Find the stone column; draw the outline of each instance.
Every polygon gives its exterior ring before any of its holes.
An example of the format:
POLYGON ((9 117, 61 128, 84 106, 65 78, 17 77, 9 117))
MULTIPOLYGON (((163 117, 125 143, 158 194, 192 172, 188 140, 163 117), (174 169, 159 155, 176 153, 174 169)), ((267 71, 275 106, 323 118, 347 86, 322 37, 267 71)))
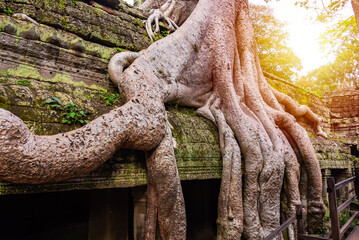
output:
MULTIPOLYGON (((323 200, 325 205, 328 207, 328 200, 327 187, 328 189, 327 183, 327 179, 330 175, 331 177, 331 170, 329 169, 322 169, 322 183, 323 187, 322 194, 323 200)), ((328 210, 329 212, 329 209, 328 210)))
POLYGON ((133 200, 133 208, 134 213, 133 218, 133 228, 134 240, 140 240, 144 239, 144 229, 145 225, 146 209, 146 186, 142 186, 140 187, 136 187, 131 189, 131 193, 133 200))
MULTIPOLYGON (((347 185, 339 190, 338 199, 340 199, 344 202, 349 196, 349 189, 354 187, 353 183, 351 183, 347 185)), ((337 179, 336 183, 340 182, 352 177, 352 169, 350 168, 346 169, 342 169, 339 173, 337 177, 337 179)))

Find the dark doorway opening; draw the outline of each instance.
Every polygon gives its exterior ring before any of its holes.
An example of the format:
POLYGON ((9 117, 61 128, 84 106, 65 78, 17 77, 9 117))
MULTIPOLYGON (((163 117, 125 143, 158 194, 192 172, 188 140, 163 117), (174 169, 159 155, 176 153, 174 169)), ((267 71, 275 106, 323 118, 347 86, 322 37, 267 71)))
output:
POLYGON ((43 193, 39 194, 14 195, 0 196, 0 206, 1 216, 0 220, 1 240, 46 240, 50 239, 55 240, 84 240, 88 238, 89 197, 88 191, 75 191, 73 192, 43 193))
POLYGON ((183 192, 185 200, 187 221, 187 239, 194 240, 207 240, 216 239, 217 226, 216 225, 217 214, 218 198, 220 186, 220 180, 205 180, 201 181, 183 181, 182 184, 183 192))
POLYGON ((355 156, 355 157, 359 158, 359 152, 358 145, 351 145, 350 147, 351 155, 355 156))

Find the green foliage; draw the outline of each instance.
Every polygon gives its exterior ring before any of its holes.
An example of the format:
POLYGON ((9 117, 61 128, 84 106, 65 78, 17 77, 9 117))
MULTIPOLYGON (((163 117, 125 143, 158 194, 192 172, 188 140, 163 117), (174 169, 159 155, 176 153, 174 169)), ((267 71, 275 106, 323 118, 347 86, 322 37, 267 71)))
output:
POLYGON ((267 6, 255 5, 251 5, 251 17, 253 25, 254 33, 257 44, 260 63, 263 70, 274 75, 287 80, 291 80, 297 76, 297 72, 303 68, 300 60, 295 54, 293 50, 287 46, 288 36, 289 36, 285 29, 285 24, 276 19, 271 8, 267 6))
POLYGON ((327 22, 337 17, 337 13, 345 7, 350 1, 348 0, 332 0, 328 1, 318 0, 303 0, 295 2, 295 5, 302 7, 306 9, 315 11, 317 14, 316 20, 317 20, 321 22, 327 22))
POLYGON ((18 85, 30 87, 32 87, 32 85, 30 81, 26 79, 19 79, 21 80, 17 80, 15 83, 18 85))
POLYGON ((163 30, 165 31, 160 31, 160 33, 154 33, 154 41, 157 41, 169 35, 168 31, 163 30))
POLYGON ((329 55, 333 55, 333 61, 314 70, 300 80, 299 84, 305 85, 312 89, 318 89, 322 91, 327 91, 335 89, 339 87, 355 86, 359 86, 359 41, 357 37, 358 35, 354 16, 339 21, 331 27, 329 28, 321 35, 320 40, 321 48, 329 55))
POLYGON ((75 6, 76 5, 78 4, 76 0, 72 0, 72 2, 75 6))
POLYGON ((4 71, 0 71, 0 74, 3 76, 0 76, 0 83, 5 83, 9 81, 9 77, 11 76, 10 72, 6 71, 2 72, 4 71))
MULTIPOLYGON (((351 217, 351 215, 349 211, 348 210, 347 208, 346 210, 341 213, 339 217, 340 226, 342 226, 346 223, 348 222, 348 221, 351 217)), ((355 220, 351 225, 351 227, 355 227, 358 221, 359 220, 355 220)))
POLYGON ((163 38, 164 37, 160 34, 154 33, 154 39, 153 37, 154 42, 155 42, 163 38))
POLYGON ((329 223, 330 219, 330 216, 329 215, 325 215, 324 217, 324 221, 325 223, 329 223))
POLYGON ((123 52, 123 49, 118 47, 115 49, 119 52, 123 52))
POLYGON ((122 100, 119 94, 117 93, 110 93, 106 91, 104 91, 100 93, 99 98, 102 100, 104 100, 106 105, 109 106, 110 106, 117 102, 122 102, 122 100))
POLYGON ((45 101, 42 103, 49 104, 50 104, 52 108, 54 108, 58 110, 61 110, 63 108, 62 103, 62 102, 59 98, 52 96, 52 99, 45 101))
POLYGON ((323 226, 319 226, 316 231, 316 234, 323 236, 326 236, 331 228, 330 220, 330 216, 326 215, 324 217, 324 224, 323 226))
POLYGON ((145 23, 143 21, 137 20, 136 21, 137 25, 141 28, 145 28, 145 23))
POLYGON ((190 108, 190 109, 187 110, 187 115, 192 116, 196 116, 197 114, 195 109, 190 108))
POLYGON ((14 14, 14 12, 7 6, 8 7, 3 8, 3 12, 7 15, 10 16, 14 14))
POLYGON ((88 113, 83 110, 78 108, 75 104, 71 103, 64 105, 63 108, 64 112, 63 115, 65 118, 62 122, 62 123, 69 124, 77 124, 75 123, 85 124, 89 123, 89 120, 86 119, 88 113))
POLYGON ((319 228, 318 226, 316 233, 322 236, 325 236, 327 233, 327 229, 325 227, 321 226, 319 228))
POLYGON ((65 105, 64 106, 62 102, 59 98, 52 96, 52 99, 43 102, 43 103, 48 104, 54 109, 58 111, 62 111, 62 115, 64 118, 61 123, 68 124, 74 124, 79 123, 82 125, 89 123, 89 120, 87 120, 87 116, 90 112, 85 112, 84 110, 79 108, 73 103, 69 103, 65 105))

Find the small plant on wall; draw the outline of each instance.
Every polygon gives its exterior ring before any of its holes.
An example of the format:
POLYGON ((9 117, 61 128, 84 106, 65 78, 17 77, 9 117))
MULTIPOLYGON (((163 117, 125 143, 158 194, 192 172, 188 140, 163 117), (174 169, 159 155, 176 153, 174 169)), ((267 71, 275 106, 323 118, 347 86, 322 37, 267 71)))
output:
POLYGON ((77 124, 75 123, 85 124, 89 123, 89 120, 86 119, 87 117, 88 112, 86 112, 83 110, 78 108, 75 104, 71 103, 67 104, 63 107, 64 111, 63 115, 65 118, 62 122, 62 123, 71 124, 77 124))
POLYGON ((18 80, 15 82, 16 84, 21 86, 32 87, 32 85, 30 81, 26 79, 21 79, 19 80, 18 80))
POLYGON ((99 95, 99 97, 100 99, 105 101, 106 106, 110 106, 117 102, 121 103, 122 101, 122 100, 119 94, 117 93, 110 93, 107 91, 102 91, 99 95))
POLYGON ((3 8, 3 11, 6 15, 11 16, 15 13, 8 7, 4 7, 6 8, 3 8))
POLYGON ((60 99, 53 96, 52 95, 52 99, 43 102, 46 104, 49 104, 51 107, 55 109, 55 110, 62 111, 62 115, 64 118, 62 121, 63 124, 75 124, 79 123, 82 125, 89 123, 89 121, 87 117, 90 113, 91 112, 87 112, 82 109, 78 108, 76 104, 72 103, 67 103, 69 104, 64 105, 60 99))
POLYGON ((5 83, 9 82, 9 80, 11 76, 11 74, 7 71, 0 71, 0 83, 5 83))

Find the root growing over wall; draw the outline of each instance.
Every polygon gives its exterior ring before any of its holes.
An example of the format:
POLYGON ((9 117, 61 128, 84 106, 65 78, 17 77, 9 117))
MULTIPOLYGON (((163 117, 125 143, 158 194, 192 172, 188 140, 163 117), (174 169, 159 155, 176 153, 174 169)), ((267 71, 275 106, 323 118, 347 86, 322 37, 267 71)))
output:
POLYGON ((163 239, 185 239, 186 220, 183 197, 174 154, 170 127, 168 123, 164 103, 176 101, 181 105, 198 108, 197 112, 215 123, 218 127, 223 158, 223 173, 218 208, 218 239, 262 239, 280 225, 280 197, 283 188, 288 206, 287 216, 293 214, 295 204, 305 201, 310 227, 321 221, 324 211, 322 199, 321 173, 318 161, 306 131, 296 121, 296 117, 304 117, 311 121, 318 135, 326 136, 320 127, 320 119, 305 106, 301 106, 288 97, 271 88, 264 77, 260 67, 248 9, 248 2, 244 0, 200 0, 191 15, 176 32, 155 43, 139 54, 119 53, 112 58, 109 65, 109 74, 127 103, 81 128, 72 132, 51 136, 35 136, 29 131, 21 120, 5 110, 0 110, 0 146, 0 176, 3 180, 24 183, 36 183, 62 180, 92 171, 106 160, 119 148, 129 148, 147 151, 148 184, 148 207, 146 225, 146 239, 154 239, 157 222, 163 239), (242 183, 241 162, 245 163, 242 183))

